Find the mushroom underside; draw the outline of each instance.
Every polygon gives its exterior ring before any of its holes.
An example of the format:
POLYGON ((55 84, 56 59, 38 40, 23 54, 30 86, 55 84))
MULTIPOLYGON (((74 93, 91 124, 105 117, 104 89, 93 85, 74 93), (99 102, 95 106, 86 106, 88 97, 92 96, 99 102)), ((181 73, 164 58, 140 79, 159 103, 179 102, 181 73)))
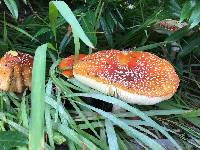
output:
POLYGON ((124 101, 132 104, 145 105, 153 105, 162 101, 169 99, 173 96, 174 93, 173 93, 163 96, 157 97, 159 96, 149 96, 141 95, 133 93, 128 92, 124 90, 109 84, 105 84, 100 82, 95 81, 95 80, 78 74, 74 74, 75 79, 76 79, 80 82, 103 93, 110 96, 113 96, 120 99, 124 101))

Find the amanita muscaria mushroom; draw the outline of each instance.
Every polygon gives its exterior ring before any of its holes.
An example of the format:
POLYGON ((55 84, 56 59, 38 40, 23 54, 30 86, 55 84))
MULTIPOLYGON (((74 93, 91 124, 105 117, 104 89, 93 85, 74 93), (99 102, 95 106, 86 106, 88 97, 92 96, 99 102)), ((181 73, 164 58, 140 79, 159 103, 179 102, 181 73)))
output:
POLYGON ((154 30, 159 33, 164 34, 170 34, 178 30, 183 28, 184 27, 188 25, 186 22, 181 22, 176 20, 170 19, 167 19, 163 20, 159 22, 154 25, 154 30))
POLYGON ((142 52, 138 51, 134 52, 130 51, 108 50, 100 51, 86 56, 78 61, 76 65, 73 66, 73 74, 75 78, 84 84, 97 90, 108 95, 116 97, 129 103, 143 105, 152 105, 164 100, 168 99, 172 97, 176 91, 179 84, 179 78, 176 73, 172 65, 166 60, 162 59, 155 55, 148 52, 142 52))
MULTIPOLYGON (((75 56, 73 55, 70 56, 61 60, 59 64, 59 68, 62 72, 63 75, 67 77, 72 77, 73 75, 73 65, 75 56)), ((86 54, 79 54, 77 60, 80 60, 86 56, 86 54)))
POLYGON ((21 93, 26 87, 31 88, 31 82, 32 70, 33 58, 31 55, 19 52, 13 51, 8 51, 0 60, 0 90, 14 92, 21 93))

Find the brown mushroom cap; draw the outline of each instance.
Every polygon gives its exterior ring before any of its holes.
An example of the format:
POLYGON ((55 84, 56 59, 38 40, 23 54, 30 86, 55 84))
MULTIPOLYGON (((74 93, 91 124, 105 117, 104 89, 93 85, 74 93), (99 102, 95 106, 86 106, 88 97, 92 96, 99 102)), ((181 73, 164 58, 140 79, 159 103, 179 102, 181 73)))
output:
POLYGON ((148 105, 152 105, 164 100, 171 98, 176 91, 179 84, 179 79, 172 65, 167 61, 156 56, 156 55, 146 52, 139 52, 141 51, 133 52, 124 52, 116 50, 109 50, 105 51, 102 51, 89 55, 85 57, 76 64, 73 68, 73 73, 75 78, 84 84, 85 84, 104 93, 118 98, 133 104, 148 105))
POLYGON ((0 90, 7 91, 15 92, 20 93, 26 88, 31 88, 31 80, 32 70, 33 58, 31 55, 19 52, 13 51, 8 51, 0 60, 0 90))

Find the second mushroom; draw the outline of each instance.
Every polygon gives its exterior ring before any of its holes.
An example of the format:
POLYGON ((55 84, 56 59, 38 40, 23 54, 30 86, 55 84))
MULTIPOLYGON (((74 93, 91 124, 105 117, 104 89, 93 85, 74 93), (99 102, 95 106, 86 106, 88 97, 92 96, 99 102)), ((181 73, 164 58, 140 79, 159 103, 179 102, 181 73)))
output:
POLYGON ((31 55, 19 52, 13 51, 8 51, 0 60, 0 90, 5 91, 15 92, 20 93, 26 88, 31 88, 32 69, 33 59, 33 58, 31 55))

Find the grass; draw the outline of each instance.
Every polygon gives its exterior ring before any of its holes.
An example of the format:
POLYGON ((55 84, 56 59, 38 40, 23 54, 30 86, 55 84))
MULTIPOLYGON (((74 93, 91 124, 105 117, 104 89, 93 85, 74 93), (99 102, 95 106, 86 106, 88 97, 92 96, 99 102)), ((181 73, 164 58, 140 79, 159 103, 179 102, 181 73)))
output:
MULTIPOLYGON (((6 51, 13 49, 29 53, 34 55, 34 60, 32 86, 31 92, 27 90, 21 95, 5 92, 0 92, 0 149, 8 149, 12 148, 25 149, 38 149, 42 148, 52 150, 62 146, 66 149, 100 149, 104 150, 109 149, 115 150, 120 149, 135 149, 139 146, 145 148, 158 149, 166 149, 166 146, 173 146, 174 149, 196 149, 200 148, 200 136, 199 132, 200 128, 199 116, 200 96, 200 86, 199 65, 200 61, 199 44, 199 1, 193 1, 196 5, 192 3, 179 0, 169 1, 170 2, 156 0, 150 1, 139 0, 134 2, 112 1, 86 1, 83 6, 83 2, 79 1, 66 4, 59 1, 52 1, 47 5, 42 1, 39 3, 32 3, 21 8, 30 10, 32 7, 35 12, 24 17, 24 12, 20 12, 17 5, 6 10, 8 3, 2 6, 4 12, 0 12, 2 16, 0 20, 1 23, 0 28, 0 40, 1 56, 6 51), (176 69, 181 81, 177 92, 170 100, 151 106, 141 106, 128 104, 118 99, 103 94, 82 84, 74 79, 68 79, 62 76, 57 66, 61 58, 71 54, 86 53, 86 54, 104 49, 110 49, 112 48, 138 50, 144 50, 153 53, 170 61, 176 69), (184 20, 189 23, 187 27, 169 35, 159 34, 154 31, 154 25, 157 21, 169 18, 184 20), (109 103, 119 106, 127 110, 127 112, 112 113, 108 111, 109 103), (180 51, 174 55, 171 49, 171 42, 177 41, 180 51), (172 144, 168 145, 161 144, 157 141, 167 139, 172 144), (187 35, 188 31, 193 31, 193 34, 187 35), (69 24, 73 30, 70 32, 69 24), (73 7, 73 11, 69 10, 73 7)), ((11 0, 9 5, 15 5, 11 0)))

